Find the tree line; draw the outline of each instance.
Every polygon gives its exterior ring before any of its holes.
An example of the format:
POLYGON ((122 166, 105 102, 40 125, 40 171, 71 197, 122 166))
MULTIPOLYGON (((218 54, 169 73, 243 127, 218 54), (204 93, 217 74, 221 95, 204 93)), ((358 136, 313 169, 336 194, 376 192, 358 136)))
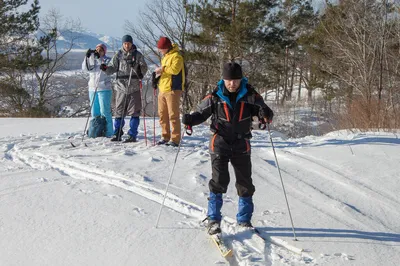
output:
MULTIPOLYGON (((399 6, 394 1, 382 0, 349 0, 332 3, 326 0, 321 10, 314 10, 311 0, 190 0, 153 0, 142 10, 139 22, 126 21, 125 28, 126 32, 133 35, 139 47, 149 59, 160 56, 155 45, 160 36, 166 36, 179 45, 183 52, 188 72, 189 83, 183 107, 187 111, 192 110, 205 94, 213 89, 217 80, 221 78, 221 68, 224 62, 233 60, 241 64, 249 80, 270 102, 279 107, 301 102, 312 106, 317 100, 322 112, 334 118, 338 128, 398 128, 400 124, 399 114, 400 108, 399 70, 400 40, 399 6), (307 94, 306 99, 300 94, 307 94)), ((52 89, 53 76, 63 63, 63 59, 73 45, 59 53, 53 54, 60 25, 55 13, 39 24, 39 2, 35 0, 27 12, 16 12, 17 8, 27 4, 27 0, 5 0, 0 3, 0 21, 3 26, 0 30, 0 112, 12 107, 31 115, 50 115, 45 106, 54 97, 59 97, 52 89), (34 75, 31 84, 27 81, 27 73, 34 75), (41 31, 41 37, 31 38, 36 31, 41 31)), ((65 94, 76 95, 77 91, 69 90, 65 94)))
POLYGON ((336 3, 324 2, 324 9, 314 11, 311 0, 246 0, 220 0, 216 1, 198 0, 193 1, 179 0, 153 0, 141 14, 141 23, 126 22, 126 29, 139 39, 148 50, 156 54, 154 47, 159 35, 166 35, 179 45, 184 52, 190 82, 186 100, 187 108, 191 109, 206 93, 212 90, 221 75, 221 67, 224 62, 234 60, 242 64, 246 75, 254 86, 267 95, 274 95, 274 101, 279 107, 295 101, 304 101, 304 97, 300 97, 301 90, 306 90, 307 96, 306 101, 310 104, 317 99, 322 102, 323 112, 331 114, 337 122, 339 128, 398 128, 400 121, 398 117, 400 99, 398 58, 400 54, 399 22, 399 6, 392 1, 362 0, 347 0, 336 3))

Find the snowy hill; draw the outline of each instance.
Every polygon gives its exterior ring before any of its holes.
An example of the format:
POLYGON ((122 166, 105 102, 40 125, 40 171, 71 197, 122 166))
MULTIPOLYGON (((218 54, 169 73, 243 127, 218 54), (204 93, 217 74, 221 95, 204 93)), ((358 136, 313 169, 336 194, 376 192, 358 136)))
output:
MULTIPOLYGON (((111 143, 108 139, 83 139, 87 146, 80 145, 85 119, 22 119, 2 118, 0 129, 0 213, 0 265, 231 265, 397 265, 400 258, 400 181, 400 141, 397 134, 372 132, 354 134, 341 131, 318 137, 307 137, 300 139, 284 139, 272 129, 272 135, 288 198, 298 240, 294 243, 291 225, 269 137, 267 131, 254 131, 252 142, 253 177, 256 188, 253 222, 264 236, 304 249, 301 256, 277 245, 261 241, 250 232, 237 228, 234 221, 238 198, 235 191, 233 170, 229 192, 224 196, 223 221, 224 239, 234 252, 233 258, 224 260, 207 236, 201 220, 205 217, 211 168, 208 147, 209 130, 206 125, 195 127, 193 136, 184 136, 158 228, 155 225, 165 190, 178 149, 164 146, 153 146, 153 119, 147 119, 147 147, 143 138, 143 122, 139 134, 140 143, 130 144, 111 143), (73 149, 69 141, 79 145, 73 149)), ((156 133, 161 132, 157 122, 156 133)))
MULTIPOLYGON (((115 50, 120 48, 122 44, 121 39, 122 38, 118 38, 92 32, 88 31, 84 31, 78 32, 66 30, 67 31, 59 31, 59 37, 57 43, 58 49, 69 48, 72 39, 74 44, 72 48, 75 50, 81 50, 94 49, 98 43, 104 43, 108 46, 111 52, 111 49, 115 50)), ((40 32, 36 35, 41 36, 40 32)))

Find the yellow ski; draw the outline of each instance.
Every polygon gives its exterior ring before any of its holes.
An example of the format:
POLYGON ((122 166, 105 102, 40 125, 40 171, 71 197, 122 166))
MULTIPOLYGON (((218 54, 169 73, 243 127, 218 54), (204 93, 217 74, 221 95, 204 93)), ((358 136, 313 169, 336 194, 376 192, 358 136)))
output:
POLYGON ((217 233, 217 234, 210 235, 211 238, 216 245, 221 254, 224 258, 229 257, 231 257, 233 254, 232 249, 228 248, 224 242, 222 237, 221 233, 217 233))

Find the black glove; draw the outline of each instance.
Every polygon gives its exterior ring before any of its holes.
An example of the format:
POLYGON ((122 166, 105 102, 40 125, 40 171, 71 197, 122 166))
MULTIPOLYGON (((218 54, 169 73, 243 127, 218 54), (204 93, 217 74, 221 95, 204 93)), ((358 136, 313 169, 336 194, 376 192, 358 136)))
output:
POLYGON ((182 117, 182 123, 185 125, 192 126, 193 121, 192 120, 192 116, 189 114, 184 114, 182 117))
POLYGON ((157 89, 159 78, 160 80, 160 76, 158 77, 156 77, 156 73, 154 71, 152 74, 152 87, 155 89, 157 89))
POLYGON ((103 63, 103 64, 100 65, 100 69, 103 71, 106 71, 107 67, 107 65, 103 63))
POLYGON ((90 50, 89 48, 86 53, 86 57, 89 58, 91 56, 92 52, 91 48, 90 50))
POLYGON ((274 114, 272 110, 268 107, 267 107, 260 109, 260 115, 262 119, 264 119, 265 122, 270 123, 272 122, 274 114))

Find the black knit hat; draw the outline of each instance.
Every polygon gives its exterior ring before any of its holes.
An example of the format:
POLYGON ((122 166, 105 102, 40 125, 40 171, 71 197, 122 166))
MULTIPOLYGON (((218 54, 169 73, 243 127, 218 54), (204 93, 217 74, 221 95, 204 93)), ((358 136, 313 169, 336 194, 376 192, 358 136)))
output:
POLYGON ((132 36, 128 35, 125 35, 123 36, 121 42, 122 40, 122 43, 128 42, 133 44, 133 40, 132 36))
POLYGON ((223 67, 223 74, 222 72, 223 79, 228 80, 238 79, 242 79, 243 75, 241 66, 237 63, 233 62, 228 62, 230 63, 225 63, 223 67))

